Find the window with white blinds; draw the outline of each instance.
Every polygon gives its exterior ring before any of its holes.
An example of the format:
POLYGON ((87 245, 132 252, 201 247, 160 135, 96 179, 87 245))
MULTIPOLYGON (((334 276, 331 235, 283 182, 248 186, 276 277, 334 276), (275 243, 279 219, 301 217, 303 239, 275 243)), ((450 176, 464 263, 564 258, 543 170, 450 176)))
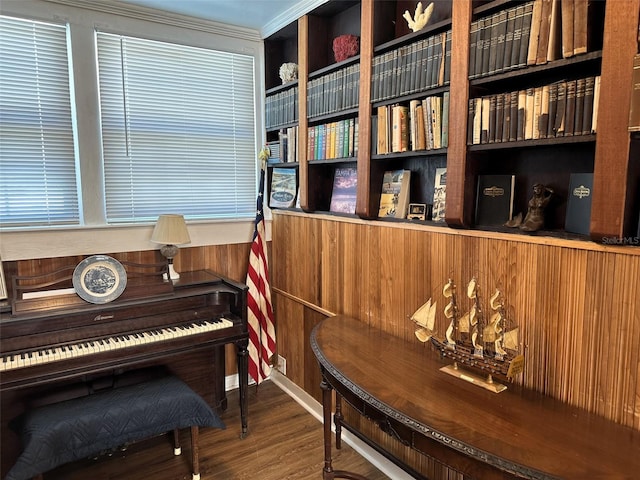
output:
POLYGON ((0 225, 4 227, 25 226, 79 224, 78 184, 76 177, 76 162, 70 91, 66 26, 0 16, 0 225))
POLYGON ((254 87, 254 59, 250 56, 99 32, 97 41, 107 223, 117 223, 155 220, 160 213, 179 213, 190 219, 255 217, 256 173, 254 87))

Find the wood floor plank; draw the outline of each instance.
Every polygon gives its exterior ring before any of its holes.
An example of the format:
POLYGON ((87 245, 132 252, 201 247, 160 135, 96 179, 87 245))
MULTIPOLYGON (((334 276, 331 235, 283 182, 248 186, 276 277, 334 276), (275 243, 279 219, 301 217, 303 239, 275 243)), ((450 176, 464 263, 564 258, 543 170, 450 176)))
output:
MULTIPOLYGON (((257 390, 253 385, 249 390, 249 435, 244 439, 239 439, 240 427, 237 390, 228 393, 229 407, 221 416, 227 426, 226 430, 206 428, 200 429, 199 451, 201 480, 316 480, 321 479, 324 455, 321 423, 274 383, 267 380, 257 390)), ((173 456, 172 435, 165 435, 132 445, 125 451, 118 451, 111 456, 89 459, 62 466, 44 475, 44 480, 191 480, 191 475, 189 430, 185 429, 181 433, 182 456, 173 456)), ((364 475, 371 480, 388 480, 388 478, 344 442, 341 450, 333 449, 334 469, 350 470, 364 475)))

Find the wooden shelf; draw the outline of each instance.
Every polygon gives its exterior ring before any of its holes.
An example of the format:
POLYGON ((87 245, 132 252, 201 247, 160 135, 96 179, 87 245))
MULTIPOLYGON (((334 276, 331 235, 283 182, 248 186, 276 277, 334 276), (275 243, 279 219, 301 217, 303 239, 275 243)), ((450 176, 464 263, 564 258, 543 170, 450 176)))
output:
MULTIPOLYGON (((407 2, 346 1, 330 1, 297 21, 297 50, 299 70, 299 130, 298 147, 300 155, 299 171, 301 204, 304 212, 327 211, 331 192, 331 177, 337 165, 356 162, 358 170, 357 216, 368 221, 377 218, 383 169, 410 168, 416 177, 416 196, 411 202, 428 203, 429 187, 435 168, 447 166, 447 195, 446 222, 453 227, 474 228, 476 178, 479 174, 506 173, 510 169, 519 177, 520 203, 526 202, 530 187, 538 178, 563 184, 556 190, 565 195, 570 173, 594 173, 590 239, 621 237, 636 232, 639 207, 636 200, 640 178, 640 162, 630 162, 634 153, 639 151, 635 137, 626 131, 630 93, 632 59, 636 51, 640 0, 629 0, 628 9, 616 8, 613 0, 606 2, 603 36, 594 43, 597 50, 567 58, 481 77, 469 79, 470 29, 472 21, 512 7, 518 3, 511 0, 498 0, 487 2, 438 2, 431 23, 418 32, 410 32, 402 15, 405 9, 413 13, 407 2), (542 86, 561 80, 597 76, 601 78, 597 133, 593 134, 474 145, 467 145, 468 106, 470 98, 542 86), (452 31, 450 79, 448 84, 371 103, 373 57, 442 32, 452 31), (411 100, 449 92, 449 131, 448 148, 377 155, 372 150, 372 115, 377 107, 396 103, 408 104, 411 100), (307 114, 307 81, 356 63, 360 64, 359 107, 309 118, 307 114), (356 116, 359 123, 357 158, 308 161, 306 157, 308 142, 306 133, 309 126, 356 116), (333 62, 330 42, 344 32, 360 36, 360 54, 341 62, 333 62)), ((564 214, 564 209, 553 218, 551 235, 560 237, 564 214)), ((284 90, 287 85, 270 88, 269 93, 284 90)))

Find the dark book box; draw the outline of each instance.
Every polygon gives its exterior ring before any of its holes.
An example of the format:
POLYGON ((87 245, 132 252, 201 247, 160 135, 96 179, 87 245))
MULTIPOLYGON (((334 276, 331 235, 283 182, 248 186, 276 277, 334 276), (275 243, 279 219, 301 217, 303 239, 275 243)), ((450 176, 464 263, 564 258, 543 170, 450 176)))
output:
POLYGON ((476 206, 475 225, 489 226, 502 225, 511 219, 513 212, 513 206, 515 179, 515 175, 478 175, 476 206))
POLYGON ((570 181, 568 191, 567 208, 566 212, 565 229, 568 232, 577 233, 587 235, 590 233, 590 222, 592 197, 593 177, 593 173, 575 173, 570 175, 570 181))

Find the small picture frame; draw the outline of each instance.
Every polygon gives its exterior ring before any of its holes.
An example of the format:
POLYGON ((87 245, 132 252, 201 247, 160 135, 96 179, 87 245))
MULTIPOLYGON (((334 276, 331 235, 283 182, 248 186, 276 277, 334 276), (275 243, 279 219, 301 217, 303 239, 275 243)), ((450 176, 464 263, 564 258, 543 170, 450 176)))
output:
POLYGON ((409 219, 422 220, 426 220, 426 204, 414 203, 410 203, 408 209, 408 213, 407 218, 409 219))

